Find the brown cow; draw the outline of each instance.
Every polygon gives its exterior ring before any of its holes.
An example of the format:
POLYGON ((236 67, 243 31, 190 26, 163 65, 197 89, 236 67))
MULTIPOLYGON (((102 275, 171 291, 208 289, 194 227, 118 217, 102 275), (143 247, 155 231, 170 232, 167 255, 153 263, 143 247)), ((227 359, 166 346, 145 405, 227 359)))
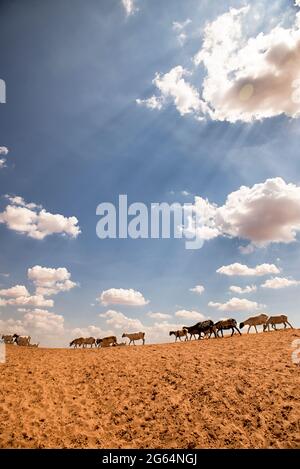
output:
POLYGON ((5 344, 13 344, 14 342, 14 336, 12 335, 2 335, 1 339, 2 339, 5 344))
POLYGON ((179 337, 180 342, 181 341, 181 337, 185 337, 185 341, 189 340, 188 339, 188 334, 187 330, 183 330, 184 329, 180 330, 172 331, 169 332, 169 336, 175 335, 175 343, 179 337))
POLYGON ((109 337, 102 338, 98 338, 96 341, 96 347, 108 347, 112 345, 117 345, 117 338, 114 336, 107 336, 109 337))
POLYGON ((80 337, 81 338, 77 338, 71 341, 69 345, 70 347, 74 346, 74 348, 80 347, 82 344, 83 346, 84 338, 80 337))
POLYGON ((293 329, 292 325, 288 322, 288 319, 286 315, 281 315, 277 316, 271 316, 267 321, 264 326, 264 332, 266 329, 270 330, 269 328, 270 324, 271 326, 274 330, 278 330, 276 328, 276 324, 284 324, 284 329, 286 329, 287 325, 287 324, 293 329))

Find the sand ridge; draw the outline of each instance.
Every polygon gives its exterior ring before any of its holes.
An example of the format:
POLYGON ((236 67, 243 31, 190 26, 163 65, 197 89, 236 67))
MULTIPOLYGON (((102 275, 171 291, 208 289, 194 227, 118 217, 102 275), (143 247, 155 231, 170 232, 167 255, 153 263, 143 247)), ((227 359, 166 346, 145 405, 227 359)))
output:
POLYGON ((300 367, 291 361, 291 342, 300 336, 300 330, 292 330, 255 334, 181 343, 84 350, 58 349, 30 349, 25 347, 7 346, 7 364, 0 364, 0 448, 300 448, 300 367))

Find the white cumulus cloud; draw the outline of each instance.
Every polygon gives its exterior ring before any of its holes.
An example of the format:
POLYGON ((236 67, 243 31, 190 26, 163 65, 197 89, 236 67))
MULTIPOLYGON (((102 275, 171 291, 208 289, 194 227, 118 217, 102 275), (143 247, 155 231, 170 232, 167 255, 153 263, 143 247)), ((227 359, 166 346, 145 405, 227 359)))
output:
POLYGON ((277 177, 255 185, 251 187, 243 186, 228 195, 224 205, 220 206, 211 203, 201 197, 195 197, 194 207, 202 221, 203 226, 213 230, 214 237, 221 236, 237 237, 248 240, 253 244, 259 247, 277 242, 289 243, 295 241, 297 233, 300 231, 300 187, 292 183, 286 183, 282 178, 277 177))
POLYGON ((232 9, 206 25, 204 34, 203 45, 194 59, 196 65, 203 65, 206 73, 202 90, 203 98, 212 110, 211 116, 215 120, 225 120, 231 122, 241 121, 248 122, 285 114, 291 117, 298 117, 300 109, 299 91, 300 79, 299 69, 300 55, 299 48, 300 42, 299 15, 297 15, 293 26, 289 28, 284 28, 279 24, 267 33, 260 33, 256 36, 248 38, 245 32, 247 22, 251 20, 251 8, 247 6, 240 9, 232 9))
POLYGON ((191 310, 179 310, 175 312, 175 317, 179 318, 188 319, 186 320, 203 321, 205 318, 205 316, 201 313, 197 311, 191 310))
POLYGON ((139 319, 133 318, 128 317, 122 313, 114 310, 109 310, 99 315, 101 318, 105 318, 108 325, 114 329, 121 329, 126 332, 136 332, 143 331, 144 326, 139 319))
POLYGON ((0 296, 9 297, 9 298, 26 297, 30 296, 30 295, 26 287, 22 285, 16 285, 7 289, 0 289, 0 296))
POLYGON ((27 204, 24 199, 18 196, 13 197, 9 197, 9 202, 4 211, 0 213, 0 223, 4 223, 10 229, 26 235, 29 237, 40 240, 51 234, 58 234, 67 235, 75 239, 81 232, 78 226, 78 221, 76 217, 66 217, 60 214, 53 214, 48 212, 36 204, 27 204))
POLYGON ((238 263, 234 263, 229 265, 220 267, 216 272, 222 274, 229 276, 261 276, 271 274, 276 274, 280 272, 279 268, 275 265, 266 263, 258 265, 254 267, 248 267, 247 265, 238 263))
POLYGON ((228 301, 224 303, 214 302, 209 302, 208 306, 216 308, 221 311, 231 311, 235 312, 242 311, 250 311, 259 309, 264 307, 264 305, 261 305, 256 302, 245 299, 244 299, 233 297, 228 301))
POLYGON ((148 315, 150 318, 156 319, 160 319, 164 320, 168 319, 172 317, 170 314, 168 314, 157 312, 149 312, 148 315))
POLYGON ((56 314, 43 309, 37 308, 33 310, 26 313, 23 321, 24 327, 30 331, 34 334, 62 334, 64 331, 64 316, 56 314))
POLYGON ((300 281, 295 280, 281 277, 275 277, 265 281, 261 286, 262 288, 275 289, 279 289, 288 287, 292 286, 296 286, 300 285, 300 281))
POLYGON ((14 298, 6 300, 6 304, 8 305, 23 306, 30 306, 38 308, 42 308, 53 307, 54 303, 53 300, 47 299, 40 295, 31 295, 29 296, 21 296, 14 298))
POLYGON ((141 306, 145 305, 149 303, 140 292, 133 289, 112 288, 107 290, 103 291, 98 299, 104 306, 111 304, 127 305, 136 306, 141 306))
POLYGON ((62 336, 64 332, 64 320, 63 316, 48 311, 43 309, 36 308, 32 310, 27 310, 22 319, 18 319, 18 320, 11 318, 4 320, 0 320, 0 328, 2 333, 8 334, 31 335, 31 343, 39 341, 43 342, 51 337, 55 339, 59 336, 62 336))
POLYGON ((28 269, 27 273, 28 277, 33 283, 35 287, 35 293, 31 295, 24 285, 16 285, 9 288, 3 289, 0 290, 0 306, 7 306, 11 305, 19 307, 17 311, 27 311, 27 308, 33 307, 36 308, 52 308, 54 304, 53 300, 45 298, 45 297, 56 294, 63 291, 67 291, 75 287, 77 284, 69 279, 71 274, 64 268, 54 268, 42 267, 38 265, 28 269))
POLYGON ((196 293, 200 295, 205 291, 205 287, 201 285, 196 285, 195 287, 191 288, 190 287, 190 291, 196 293))
MULTIPOLYGON (((204 30, 201 49, 197 52, 193 59, 196 70, 200 66, 203 77, 201 85, 197 89, 193 87, 189 92, 189 97, 185 102, 194 103, 181 107, 176 101, 178 96, 177 81, 182 79, 182 70, 186 76, 189 72, 179 65, 164 75, 157 74, 153 81, 165 102, 174 101, 177 109, 182 116, 188 113, 194 115, 197 119, 210 118, 214 120, 234 122, 238 121, 251 122, 284 114, 296 119, 300 114, 300 12, 296 14, 294 23, 289 27, 283 27, 280 21, 267 32, 261 32, 250 37, 248 31, 248 24, 255 21, 255 9, 249 5, 238 9, 232 8, 212 21, 208 22, 204 30), (169 75, 176 76, 181 71, 180 78, 171 80, 169 75)), ((180 23, 175 23, 175 27, 178 33, 183 35, 181 41, 185 41, 185 32, 180 23)), ((188 83, 184 82, 186 86, 191 87, 188 83)), ((182 89, 180 94, 186 94, 182 89)), ((294 3, 299 6, 298 0, 294 3)), ((195 69, 189 73, 195 73, 195 69)))
POLYGON ((205 109, 205 105, 201 99, 199 93, 194 86, 184 79, 189 75, 189 72, 181 66, 176 66, 167 73, 163 75, 157 73, 153 81, 154 85, 161 94, 158 96, 153 96, 145 100, 137 100, 137 104, 143 104, 152 109, 161 109, 163 105, 169 102, 173 102, 177 110, 182 115, 193 113, 199 114, 205 109))
POLYGON ((42 266, 37 265, 33 267, 28 269, 28 277, 34 284, 36 288, 36 294, 38 295, 49 296, 54 295, 60 292, 68 291, 77 286, 77 284, 70 280, 71 275, 65 267, 57 268, 42 267, 42 266))
POLYGON ((2 334, 13 334, 15 333, 20 335, 24 335, 28 333, 28 332, 23 323, 22 320, 16 320, 12 318, 10 318, 5 320, 1 319, 0 320, 0 329, 2 334))
POLYGON ((113 334, 113 330, 105 330, 98 326, 93 325, 89 325, 85 327, 79 327, 75 328, 70 331, 70 336, 73 338, 84 337, 88 337, 101 338, 112 335, 113 334))
POLYGON ((229 289, 231 292, 239 294, 245 294, 249 293, 254 292, 258 289, 257 288, 255 285, 249 285, 243 288, 239 286, 230 286, 229 289))

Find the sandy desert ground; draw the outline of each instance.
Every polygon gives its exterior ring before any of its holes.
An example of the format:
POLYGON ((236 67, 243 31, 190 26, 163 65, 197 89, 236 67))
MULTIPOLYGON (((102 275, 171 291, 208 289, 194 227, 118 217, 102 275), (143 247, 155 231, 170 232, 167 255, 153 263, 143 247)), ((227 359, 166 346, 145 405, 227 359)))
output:
POLYGON ((7 364, 0 364, 0 448, 240 448, 300 448, 300 367, 291 361, 291 344, 300 334, 300 329, 238 336, 230 338, 195 341, 184 343, 123 347, 99 350, 33 349, 7 345, 7 364))

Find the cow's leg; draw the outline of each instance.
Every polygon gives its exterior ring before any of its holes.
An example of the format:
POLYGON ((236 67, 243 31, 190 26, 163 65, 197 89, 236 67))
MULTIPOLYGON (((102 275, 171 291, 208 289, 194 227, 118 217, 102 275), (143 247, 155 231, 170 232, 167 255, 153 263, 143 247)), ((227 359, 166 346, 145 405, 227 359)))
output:
POLYGON ((231 330, 232 328, 231 338, 233 336, 234 332, 234 328, 232 326, 231 330))
POLYGON ((257 334, 258 332, 257 327, 258 326, 254 325, 256 332, 257 334))
POLYGON ((143 346, 145 343, 145 339, 143 337, 142 341, 143 339, 143 346))
POLYGON ((249 334, 251 327, 251 325, 249 325, 248 329, 247 334, 249 334))
POLYGON ((234 327, 239 334, 240 335, 242 335, 238 327, 236 326, 234 326, 234 327))
POLYGON ((293 327, 287 320, 287 324, 293 329, 293 327))

